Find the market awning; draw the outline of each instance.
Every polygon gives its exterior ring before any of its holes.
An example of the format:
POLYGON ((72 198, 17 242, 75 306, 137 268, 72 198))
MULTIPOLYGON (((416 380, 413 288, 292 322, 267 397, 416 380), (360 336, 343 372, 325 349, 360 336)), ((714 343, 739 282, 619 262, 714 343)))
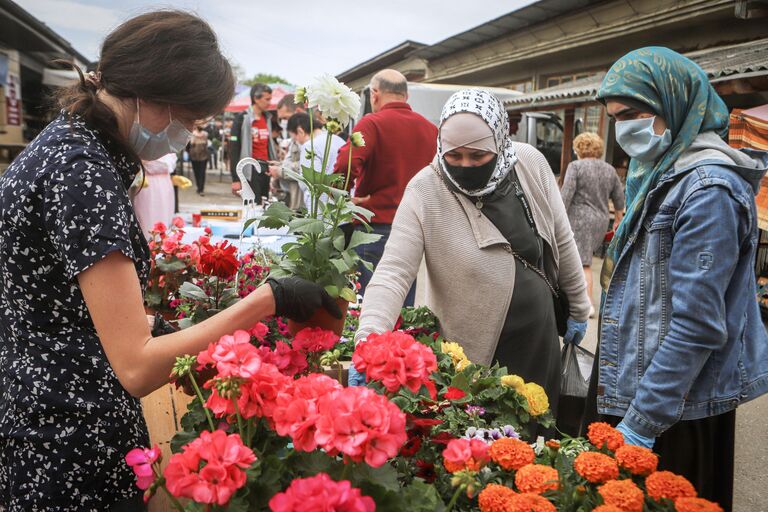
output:
MULTIPOLYGON (((706 73, 712 83, 716 83, 743 78, 768 75, 768 38, 743 43, 716 47, 684 54, 699 64, 706 73)), ((508 111, 519 111, 546 108, 592 102, 601 83, 604 73, 536 91, 505 101, 508 111)))
MULTIPOLYGON (((235 95, 225 110, 227 112, 240 112, 245 110, 251 105, 250 92, 250 86, 239 84, 236 87, 235 95)), ((296 87, 285 84, 269 84, 272 89, 272 98, 269 106, 269 110, 275 110, 279 102, 285 95, 293 93, 296 87)))

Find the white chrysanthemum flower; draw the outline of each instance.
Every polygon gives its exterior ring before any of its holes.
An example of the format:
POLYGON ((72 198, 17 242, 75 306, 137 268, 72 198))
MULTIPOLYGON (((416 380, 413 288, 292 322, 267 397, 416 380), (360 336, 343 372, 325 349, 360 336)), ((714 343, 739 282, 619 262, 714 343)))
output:
POLYGON ((343 126, 347 126, 352 118, 357 115, 360 109, 360 98, 348 87, 340 82, 334 77, 328 74, 324 74, 314 80, 307 88, 306 94, 308 98, 308 104, 310 108, 316 108, 328 119, 333 119, 338 121, 343 126))

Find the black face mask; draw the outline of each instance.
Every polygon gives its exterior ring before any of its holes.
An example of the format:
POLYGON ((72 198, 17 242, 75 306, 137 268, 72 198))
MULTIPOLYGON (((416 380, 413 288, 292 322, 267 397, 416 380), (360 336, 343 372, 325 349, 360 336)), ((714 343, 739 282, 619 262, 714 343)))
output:
POLYGON ((493 159, 483 165, 470 167, 456 166, 451 165, 444 161, 443 162, 446 171, 455 182, 463 189, 469 191, 474 191, 484 188, 488 183, 495 169, 498 157, 497 155, 493 159))

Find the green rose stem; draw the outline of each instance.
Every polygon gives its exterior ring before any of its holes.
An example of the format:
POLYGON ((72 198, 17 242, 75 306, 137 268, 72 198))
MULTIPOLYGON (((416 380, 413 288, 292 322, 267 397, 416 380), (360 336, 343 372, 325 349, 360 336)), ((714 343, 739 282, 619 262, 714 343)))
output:
POLYGON ((192 371, 190 371, 189 376, 193 387, 204 411, 209 425, 210 427, 210 431, 213 432, 216 430, 211 416, 209 410, 205 406, 205 401, 203 398, 202 393, 195 379, 192 371))
POLYGON ((465 486, 464 484, 460 485, 459 485, 452 497, 447 507, 446 512, 451 512, 451 511, 456 503, 460 494, 464 490, 465 486))

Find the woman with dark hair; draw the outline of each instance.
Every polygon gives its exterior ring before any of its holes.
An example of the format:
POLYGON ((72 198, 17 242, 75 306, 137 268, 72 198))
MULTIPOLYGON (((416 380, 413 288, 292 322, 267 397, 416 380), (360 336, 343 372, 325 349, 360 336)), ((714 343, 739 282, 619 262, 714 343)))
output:
POLYGON ((333 311, 335 304, 319 286, 296 279, 272 280, 234 306, 186 331, 154 337, 144 314, 142 294, 150 264, 147 244, 126 192, 140 168, 140 159, 152 160, 185 147, 195 123, 223 110, 235 90, 233 73, 207 23, 193 15, 172 10, 147 13, 123 23, 104 39, 98 69, 61 97, 62 112, 27 147, 0 178, 0 354, 0 508, 10 512, 38 510, 77 511, 142 510, 141 493, 124 458, 129 449, 149 444, 139 399, 166 383, 176 356, 198 352, 233 329, 249 328, 266 315, 278 314, 305 320, 320 305, 333 311))

